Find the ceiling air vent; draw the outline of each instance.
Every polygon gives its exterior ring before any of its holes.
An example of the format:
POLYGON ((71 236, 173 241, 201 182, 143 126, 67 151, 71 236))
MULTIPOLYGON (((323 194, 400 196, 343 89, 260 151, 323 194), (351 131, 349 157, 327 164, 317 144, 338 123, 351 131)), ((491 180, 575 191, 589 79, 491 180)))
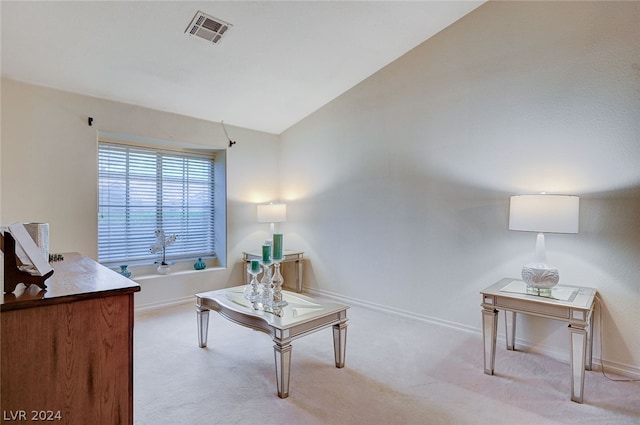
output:
POLYGON ((227 31, 231 29, 233 25, 199 11, 198 11, 184 33, 201 38, 215 44, 217 44, 226 33, 227 31))

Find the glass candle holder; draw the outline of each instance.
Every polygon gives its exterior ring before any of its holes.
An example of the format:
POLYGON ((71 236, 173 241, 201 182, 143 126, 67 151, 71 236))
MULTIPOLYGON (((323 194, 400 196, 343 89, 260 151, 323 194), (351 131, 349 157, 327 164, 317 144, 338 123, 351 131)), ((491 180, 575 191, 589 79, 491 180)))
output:
POLYGON ((274 272, 272 280, 273 294, 273 299, 272 306, 280 309, 288 304, 283 298, 282 291, 282 286, 284 282, 283 277, 280 272, 280 261, 274 261, 274 272))
POLYGON ((257 276, 260 272, 261 268, 258 260, 251 260, 247 266, 247 271, 252 277, 252 278, 249 284, 247 284, 244 290, 244 296, 248 301, 252 302, 253 308, 258 310, 259 304, 262 298, 260 282, 258 281, 257 276))
POLYGON ((264 311, 271 311, 271 307, 273 302, 273 290, 272 283, 271 262, 265 263, 266 262, 261 262, 263 269, 263 275, 260 281, 261 299, 261 303, 264 311))

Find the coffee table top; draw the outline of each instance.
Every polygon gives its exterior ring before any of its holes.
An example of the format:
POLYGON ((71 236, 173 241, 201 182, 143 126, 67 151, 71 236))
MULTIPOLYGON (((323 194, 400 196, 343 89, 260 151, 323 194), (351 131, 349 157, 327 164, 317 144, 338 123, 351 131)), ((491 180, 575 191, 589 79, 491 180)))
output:
POLYGON ((197 303, 198 307, 210 308, 217 311, 231 320, 243 325, 258 328, 265 331, 264 325, 280 330, 289 329, 302 324, 314 322, 325 318, 341 316, 340 312, 344 312, 350 307, 340 303, 321 301, 296 293, 282 290, 283 297, 289 304, 282 309, 282 316, 260 310, 254 310, 250 301, 246 300, 243 292, 246 286, 239 286, 196 294, 197 303), (253 326, 241 317, 248 318, 257 325, 253 326))

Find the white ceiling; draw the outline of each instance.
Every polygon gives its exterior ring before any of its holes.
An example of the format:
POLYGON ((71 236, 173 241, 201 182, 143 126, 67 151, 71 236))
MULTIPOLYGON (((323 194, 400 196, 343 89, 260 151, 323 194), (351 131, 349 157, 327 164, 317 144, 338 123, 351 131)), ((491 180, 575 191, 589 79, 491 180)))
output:
POLYGON ((7 78, 180 114, 278 134, 474 9, 485 1, 293 1, 289 2, 271 1, 124 1, 51 1, 33 2, 1 0, 1 74, 7 78), (198 10, 234 25, 217 46, 185 34, 185 30, 198 10))

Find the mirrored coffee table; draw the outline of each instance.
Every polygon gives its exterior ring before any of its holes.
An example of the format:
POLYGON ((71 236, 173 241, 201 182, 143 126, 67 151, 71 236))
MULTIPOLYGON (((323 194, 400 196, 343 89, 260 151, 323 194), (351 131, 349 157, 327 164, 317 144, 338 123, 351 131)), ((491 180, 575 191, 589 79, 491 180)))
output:
POLYGON ((289 382, 292 347, 291 342, 296 339, 328 327, 332 326, 335 362, 337 368, 343 368, 345 363, 347 319, 346 310, 350 307, 339 303, 319 301, 307 296, 287 291, 282 291, 284 298, 289 304, 283 308, 280 316, 259 310, 254 310, 250 302, 245 299, 243 293, 245 286, 235 287, 196 294, 196 305, 199 346, 203 348, 207 346, 209 311, 214 310, 227 319, 240 325, 269 334, 275 343, 274 349, 277 385, 277 393, 281 399, 289 396, 289 382))

